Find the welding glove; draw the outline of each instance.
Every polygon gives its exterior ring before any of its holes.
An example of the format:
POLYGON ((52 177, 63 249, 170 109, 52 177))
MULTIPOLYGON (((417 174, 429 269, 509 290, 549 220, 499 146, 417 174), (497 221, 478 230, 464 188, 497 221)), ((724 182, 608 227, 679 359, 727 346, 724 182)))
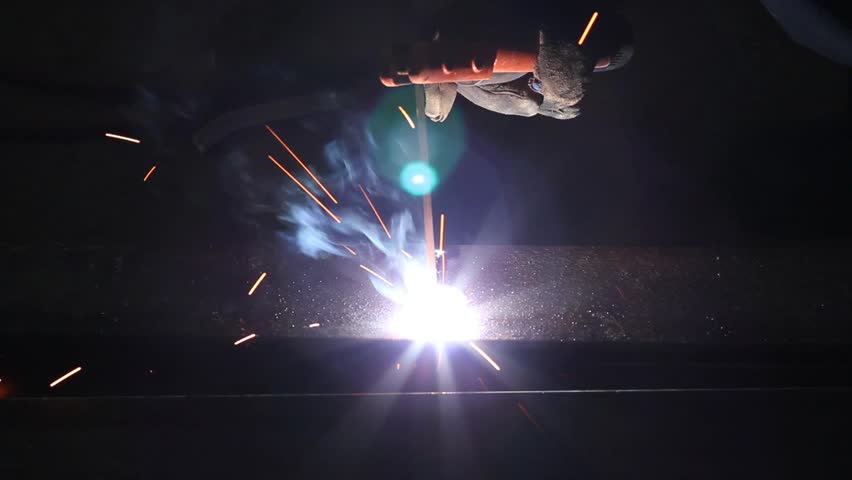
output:
POLYGON ((591 73, 615 70, 625 65, 633 55, 632 30, 624 19, 614 14, 608 14, 598 22, 593 36, 581 47, 576 44, 575 32, 581 31, 585 21, 562 21, 558 28, 548 27, 539 30, 539 49, 535 70, 531 73, 495 73, 491 78, 481 81, 425 85, 427 116, 434 121, 441 122, 447 118, 457 95, 461 95, 477 106, 502 114, 529 117, 539 114, 563 120, 577 117, 580 112, 578 104, 582 100, 591 73))

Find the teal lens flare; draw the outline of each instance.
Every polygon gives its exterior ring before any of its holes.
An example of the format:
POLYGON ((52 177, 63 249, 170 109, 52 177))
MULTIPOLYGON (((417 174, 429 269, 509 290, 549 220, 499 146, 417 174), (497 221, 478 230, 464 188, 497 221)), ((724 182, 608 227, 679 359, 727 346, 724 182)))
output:
POLYGON ((412 195, 421 196, 431 193, 438 184, 438 177, 436 172, 429 164, 422 162, 413 162, 404 166, 400 174, 400 184, 403 189, 412 195))

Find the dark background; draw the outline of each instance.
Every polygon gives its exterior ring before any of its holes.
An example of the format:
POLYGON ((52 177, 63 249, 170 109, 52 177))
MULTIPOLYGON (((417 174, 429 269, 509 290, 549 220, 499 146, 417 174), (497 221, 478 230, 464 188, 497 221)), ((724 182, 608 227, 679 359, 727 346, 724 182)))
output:
MULTIPOLYGON (((331 87, 357 93, 352 110, 278 121, 302 156, 326 176, 334 173, 321 157, 321 147, 340 133, 344 119, 368 113, 386 93, 375 80, 381 54, 393 42, 417 39, 445 2, 359 2, 202 1, 175 4, 143 2, 18 5, 0 18, 0 139, 4 154, 1 192, 3 271, 14 288, 3 289, 0 355, 0 395, 20 398, 0 401, 0 477, 23 478, 39 473, 119 478, 210 476, 295 476, 518 477, 601 478, 646 476, 684 478, 811 476, 847 470, 849 351, 844 345, 791 347, 630 345, 624 342, 565 347, 557 343, 483 343, 512 375, 501 376, 465 349, 452 360, 466 390, 474 391, 483 376, 491 389, 706 387, 723 391, 680 393, 510 393, 455 397, 239 397, 246 393, 376 391, 402 347, 384 342, 282 340, 264 331, 257 343, 236 351, 232 336, 263 323, 274 334, 291 323, 254 314, 245 292, 261 269, 272 271, 259 311, 301 300, 292 294, 292 249, 274 235, 281 228, 271 189, 282 181, 276 170, 250 170, 258 196, 249 197, 228 153, 276 148, 258 124, 203 154, 190 141, 194 132, 226 111, 331 87), (157 328, 206 333, 172 338, 126 336, 157 328), (86 368, 56 391, 46 383, 78 363, 86 368), (105 130, 143 138, 141 146, 106 140, 105 130), (155 162, 159 167, 148 183, 140 180, 155 162)), ((774 324, 777 338, 843 341, 850 293, 843 264, 848 262, 850 179, 848 70, 792 42, 758 2, 645 2, 616 5, 634 26, 637 54, 625 70, 595 77, 578 120, 503 117, 457 102, 468 132, 463 160, 435 195, 436 208, 451 219, 453 242, 614 246, 697 246, 685 255, 664 250, 587 250, 568 255, 585 281, 574 289, 594 301, 584 328, 610 330, 623 319, 653 333, 664 321, 675 331, 704 336, 707 323, 722 327, 711 343, 723 342, 730 327, 757 343, 774 324), (753 304, 725 303, 744 323, 711 315, 727 285, 753 304), (630 302, 656 302, 646 319, 630 309, 612 307, 630 302), (792 247, 755 254, 729 247, 777 247, 792 247), (765 313, 771 303, 774 312, 804 312, 793 320, 765 313)), ((435 370, 423 359, 421 379, 397 390, 432 390, 435 370)), ((563 263, 530 257, 550 270, 563 263)))
MULTIPOLYGON (((758 2, 625 2, 614 7, 633 23, 637 54, 626 70, 595 76, 578 119, 566 122, 501 116, 477 109, 461 98, 456 104, 468 130, 462 163, 436 193, 436 207, 452 218, 458 243, 571 244, 605 245, 835 243, 848 241, 850 228, 843 212, 850 199, 848 70, 792 42, 758 2)), ((0 81, 5 115, 0 128, 6 155, 3 212, 6 242, 119 243, 181 245, 269 237, 269 224, 248 221, 251 200, 229 190, 228 150, 277 148, 259 125, 230 137, 222 147, 201 155, 191 142, 191 134, 212 119, 232 109, 311 92, 330 85, 340 93, 356 87, 358 101, 351 111, 368 113, 386 91, 372 83, 374 69, 390 44, 418 37, 442 2, 283 7, 279 2, 214 2, 174 6, 131 2, 121 7, 37 9, 3 18, 3 65, 0 81), (145 139, 140 147, 102 138, 103 131, 119 131, 145 139), (160 166, 151 183, 138 181, 155 161, 160 166)), ((327 174, 320 147, 339 133, 346 110, 276 123, 306 160, 327 174)), ((277 180, 280 171, 262 169, 277 180)))

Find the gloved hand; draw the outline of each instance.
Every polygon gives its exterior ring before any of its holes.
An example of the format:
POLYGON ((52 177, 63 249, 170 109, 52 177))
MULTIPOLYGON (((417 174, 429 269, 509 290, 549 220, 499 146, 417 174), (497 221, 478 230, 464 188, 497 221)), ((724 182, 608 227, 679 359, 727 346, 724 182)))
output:
POLYGON ((501 114, 529 117, 540 114, 559 119, 570 119, 579 115, 579 108, 575 107, 583 97, 584 88, 589 70, 585 64, 583 55, 576 46, 566 43, 544 44, 540 46, 536 70, 532 74, 496 73, 489 79, 472 82, 446 83, 425 85, 426 99, 426 115, 435 122, 442 122, 447 118, 458 93, 476 105, 501 114))
MULTIPOLYGON (((538 50, 535 70, 531 73, 495 73, 488 79, 475 81, 424 85, 426 96, 426 115, 434 121, 441 122, 447 119, 458 93, 479 107, 503 114, 530 117, 539 114, 563 120, 577 117, 580 112, 578 104, 583 98, 591 72, 615 70, 628 62, 632 55, 632 32, 626 21, 616 14, 602 13, 587 44, 577 46, 577 39, 588 21, 585 12, 559 18, 547 26, 538 28, 538 50)), ((472 36, 470 24, 466 22, 435 35, 434 41, 442 41, 446 37, 456 39, 461 31, 461 38, 468 39, 472 36)), ((489 40, 500 42, 510 35, 522 41, 521 28, 497 30, 489 40)), ((485 25, 496 25, 500 21, 488 21, 485 25)), ((508 16, 501 12, 504 19, 508 16)))

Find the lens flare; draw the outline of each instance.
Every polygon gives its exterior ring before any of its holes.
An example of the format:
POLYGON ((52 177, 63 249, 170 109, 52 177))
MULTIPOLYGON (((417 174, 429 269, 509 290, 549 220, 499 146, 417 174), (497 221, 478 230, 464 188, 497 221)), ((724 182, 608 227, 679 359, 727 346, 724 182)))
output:
POLYGON ((400 174, 400 183, 403 189, 412 195, 421 196, 431 193, 438 184, 438 177, 436 171, 428 164, 424 162, 414 162, 406 165, 402 170, 400 174))

